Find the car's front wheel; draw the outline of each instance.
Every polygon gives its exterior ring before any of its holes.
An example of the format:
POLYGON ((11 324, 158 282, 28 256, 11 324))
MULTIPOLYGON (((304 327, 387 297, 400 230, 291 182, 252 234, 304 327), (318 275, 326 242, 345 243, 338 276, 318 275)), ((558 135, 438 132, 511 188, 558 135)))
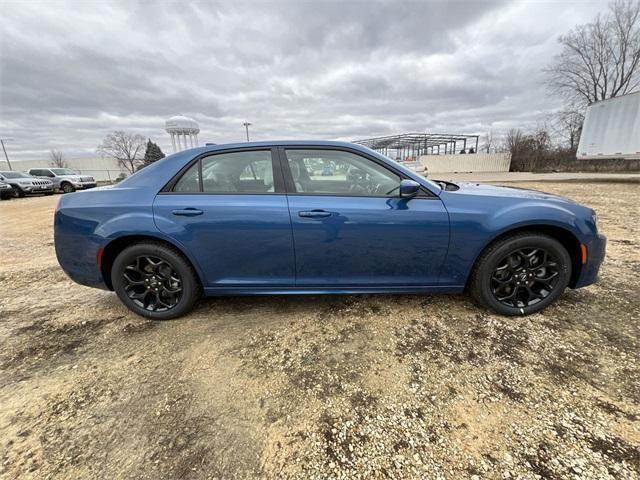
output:
POLYGON ((60 187, 63 193, 71 193, 75 191, 75 189, 73 185, 71 183, 67 182, 63 182, 60 187))
POLYGON ((475 266, 470 279, 469 290, 473 298, 479 303, 502 315, 526 315, 540 311, 555 301, 563 292, 568 285, 571 275, 571 258, 562 244, 550 236, 531 232, 525 232, 505 237, 492 244, 482 253, 475 266))
POLYGON ((179 251, 163 244, 146 242, 133 245, 123 250, 116 258, 112 266, 111 277, 114 289, 121 301, 132 311, 142 316, 155 320, 165 320, 178 317, 190 311, 200 297, 201 289, 197 276, 190 264, 179 251))

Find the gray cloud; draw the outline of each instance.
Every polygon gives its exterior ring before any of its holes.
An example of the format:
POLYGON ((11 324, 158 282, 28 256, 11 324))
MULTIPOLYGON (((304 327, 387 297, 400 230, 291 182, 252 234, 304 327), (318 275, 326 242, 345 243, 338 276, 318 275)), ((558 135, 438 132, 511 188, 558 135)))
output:
POLYGON ((513 2, 499 1, 339 2, 134 2, 113 3, 3 2, 0 29, 0 136, 14 138, 8 148, 15 159, 45 159, 50 148, 62 149, 69 156, 92 156, 107 131, 118 129, 134 130, 159 142, 167 152, 170 142, 163 128, 165 118, 178 113, 194 116, 201 124, 201 139, 218 143, 243 139, 242 121, 251 120, 253 138, 354 138, 421 130, 473 133, 535 124, 560 103, 545 92, 540 70, 558 52, 557 36, 606 8, 606 1, 513 2))

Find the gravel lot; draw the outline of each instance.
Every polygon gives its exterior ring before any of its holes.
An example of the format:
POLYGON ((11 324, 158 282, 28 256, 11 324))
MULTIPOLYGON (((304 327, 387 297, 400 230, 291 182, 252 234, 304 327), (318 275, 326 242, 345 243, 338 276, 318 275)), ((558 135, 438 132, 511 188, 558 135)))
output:
POLYGON ((295 297, 207 299, 188 318, 162 323, 147 322, 124 309, 113 294, 76 285, 58 268, 53 247, 51 226, 56 197, 18 199, 0 203, 0 478, 61 478, 212 479, 233 478, 594 478, 638 479, 640 463, 640 185, 616 183, 522 184, 518 186, 560 193, 597 208, 601 230, 610 238, 600 284, 568 293, 545 313, 523 318, 503 318, 473 306, 466 297, 396 296, 295 297))

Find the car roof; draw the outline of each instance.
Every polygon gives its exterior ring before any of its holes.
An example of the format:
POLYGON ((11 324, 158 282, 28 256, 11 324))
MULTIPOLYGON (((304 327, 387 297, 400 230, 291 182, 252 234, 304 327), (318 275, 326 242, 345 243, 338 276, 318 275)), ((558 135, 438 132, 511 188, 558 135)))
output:
POLYGON ((350 142, 325 140, 272 140, 268 141, 238 142, 233 143, 219 144, 208 143, 203 146, 198 148, 204 151, 210 151, 226 149, 261 147, 286 146, 302 146, 317 147, 319 146, 336 147, 362 148, 361 146, 350 142))

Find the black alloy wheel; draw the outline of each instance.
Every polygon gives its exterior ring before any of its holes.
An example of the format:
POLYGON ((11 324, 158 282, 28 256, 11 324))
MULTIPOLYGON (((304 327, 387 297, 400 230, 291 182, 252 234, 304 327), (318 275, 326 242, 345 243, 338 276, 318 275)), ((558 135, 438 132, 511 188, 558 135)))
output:
POLYGON ((546 298, 554 289, 558 283, 559 273, 557 260, 547 251, 541 248, 523 248, 511 252, 500 261, 491 278, 491 290, 496 300, 506 306, 519 308, 532 306, 546 298))
POLYGON ((477 260, 469 279, 468 290, 476 302, 502 315, 528 315, 542 310, 558 299, 570 282, 572 267, 571 258, 566 248, 556 239, 547 235, 535 232, 522 232, 506 236, 495 241, 484 250, 477 260))
POLYGON ((190 263, 182 253, 170 245, 149 241, 131 245, 118 254, 111 267, 111 282, 114 290, 125 306, 139 315, 155 320, 166 320, 178 317, 191 310, 201 295, 202 289, 199 279, 190 263))
POLYGON ((175 269, 169 262, 158 257, 145 255, 135 257, 135 260, 125 267, 125 271, 122 275, 126 294, 138 306, 152 312, 160 312, 170 310, 178 304, 182 295, 182 281, 175 269))

